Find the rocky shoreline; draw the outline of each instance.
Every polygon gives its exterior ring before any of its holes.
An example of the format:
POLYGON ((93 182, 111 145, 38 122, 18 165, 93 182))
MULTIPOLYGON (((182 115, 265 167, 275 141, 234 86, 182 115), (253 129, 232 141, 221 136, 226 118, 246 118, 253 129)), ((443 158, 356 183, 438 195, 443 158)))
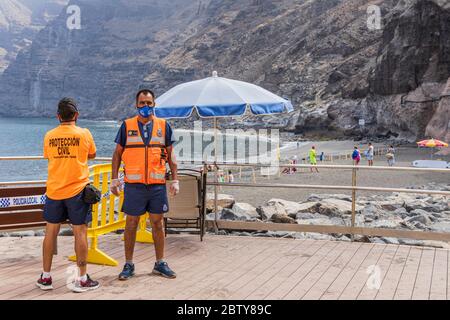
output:
MULTIPOLYGON (((217 219, 222 220, 256 222, 264 222, 297 224, 349 226, 351 222, 351 196, 342 194, 311 194, 305 201, 297 202, 274 198, 257 207, 243 202, 236 202, 233 196, 219 193, 217 219)), ((379 195, 358 198, 356 205, 356 225, 366 227, 437 232, 450 232, 450 203, 448 197, 398 193, 393 193, 389 196, 379 195)), ((285 238, 344 241, 352 241, 349 234, 328 234, 282 231, 261 231, 219 230, 219 235, 285 238)), ((412 245, 417 246, 429 246, 441 248, 450 248, 450 244, 442 241, 402 239, 387 237, 374 237, 355 235, 353 240, 357 242, 412 245)), ((0 233, 0 237, 20 237, 43 236, 44 230, 30 230, 7 233, 0 233)), ((214 194, 208 193, 206 220, 213 221, 215 217, 214 208, 214 194)), ((420 189, 450 191, 450 184, 444 184, 428 183, 430 184, 413 188, 420 189)), ((183 232, 198 232, 193 229, 176 229, 168 228, 168 234, 175 234, 183 232)), ((59 236, 73 236, 71 228, 62 228, 59 236)), ((207 232, 214 233, 213 229, 208 229, 207 232)), ((123 230, 115 232, 121 234, 123 230)))
MULTIPOLYGON (((305 201, 297 202, 274 198, 257 207, 241 202, 235 202, 232 196, 220 194, 218 198, 218 219, 237 221, 250 221, 297 224, 350 226, 351 222, 351 197, 343 194, 313 194, 305 201)), ((450 206, 448 198, 444 196, 430 196, 426 195, 393 193, 389 196, 379 195, 358 198, 356 205, 356 225, 377 228, 438 232, 450 232, 450 206)), ((232 230, 220 230, 219 233, 225 235, 268 237, 276 237, 302 239, 350 241, 350 235, 342 234, 327 234, 281 231, 261 231, 255 232, 232 230)), ((401 239, 386 237, 372 237, 355 235, 354 241, 376 243, 402 244, 411 245, 441 247, 450 247, 447 242, 424 240, 401 239)), ((450 191, 450 184, 439 184, 431 183, 420 187, 413 187, 418 189, 439 190, 450 191)), ((213 195, 209 194, 207 205, 208 214, 206 220, 214 220, 213 195)))

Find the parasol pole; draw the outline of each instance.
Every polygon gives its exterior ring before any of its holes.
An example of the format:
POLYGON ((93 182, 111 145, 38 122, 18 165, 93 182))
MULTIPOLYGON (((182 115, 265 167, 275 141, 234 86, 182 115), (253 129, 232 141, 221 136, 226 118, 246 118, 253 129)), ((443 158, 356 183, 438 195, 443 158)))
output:
MULTIPOLYGON (((214 117, 214 165, 215 171, 214 178, 216 183, 218 182, 218 177, 217 158, 217 119, 218 118, 214 117)), ((215 222, 215 233, 218 234, 218 225, 217 227, 218 213, 217 203, 218 199, 218 186, 216 185, 214 187, 214 202, 215 222)))

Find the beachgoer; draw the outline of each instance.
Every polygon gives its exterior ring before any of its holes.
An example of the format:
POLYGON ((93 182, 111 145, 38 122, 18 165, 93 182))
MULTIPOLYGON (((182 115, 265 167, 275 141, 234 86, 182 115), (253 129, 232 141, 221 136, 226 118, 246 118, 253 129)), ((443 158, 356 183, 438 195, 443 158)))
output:
POLYGON ((218 182, 223 183, 225 182, 225 178, 224 174, 222 170, 221 169, 218 173, 218 182))
MULTIPOLYGON (((298 157, 299 156, 295 155, 292 157, 292 161, 291 164, 293 165, 297 165, 298 163, 298 157)), ((295 174, 297 172, 297 168, 293 167, 291 167, 290 173, 295 174)))
POLYGON ((361 155, 359 150, 357 146, 355 146, 354 149, 353 154, 352 152, 353 165, 358 165, 361 159, 361 155))
POLYGON ((83 200, 84 189, 90 183, 89 176, 88 159, 94 159, 96 155, 96 148, 94 140, 89 130, 76 126, 79 113, 76 101, 70 98, 63 98, 58 104, 57 115, 60 125, 46 133, 44 140, 43 155, 48 161, 48 173, 45 205, 44 206, 43 218, 47 222, 45 236, 43 243, 43 271, 36 285, 43 290, 49 290, 53 289, 52 283, 51 268, 55 242, 59 232, 61 223, 68 220, 72 226, 75 242, 75 249, 79 274, 72 289, 75 292, 82 292, 99 288, 99 283, 91 279, 87 273, 87 256, 88 252, 87 225, 92 219, 91 206, 83 200))
MULTIPOLYGON (((316 152, 315 146, 312 146, 309 152, 309 161, 311 165, 317 165, 316 152)), ((314 168, 316 170, 316 172, 319 172, 318 167, 314 168)), ((311 173, 312 171, 313 173, 313 168, 309 168, 311 169, 311 173)))
POLYGON ((169 211, 166 186, 166 163, 168 163, 172 174, 172 179, 169 183, 169 192, 173 196, 179 193, 179 182, 177 176, 177 164, 173 150, 174 137, 172 129, 166 120, 158 118, 154 115, 155 103, 155 95, 151 90, 143 89, 136 94, 136 108, 137 116, 124 121, 115 139, 116 147, 112 162, 112 173, 111 192, 118 197, 121 184, 118 178, 118 172, 122 160, 125 166, 125 175, 124 198, 122 210, 126 215, 126 224, 124 237, 125 243, 125 264, 122 271, 119 275, 119 280, 126 280, 135 275, 135 266, 133 262, 133 257, 137 228, 142 215, 149 213, 152 230, 156 260, 152 273, 168 278, 176 278, 176 273, 172 271, 164 260, 165 237, 164 232, 164 213, 169 211))
POLYGON ((322 151, 319 158, 321 162, 323 162, 325 157, 324 155, 324 151, 323 153, 322 151))
POLYGON ((366 154, 367 154, 368 165, 371 166, 373 166, 374 152, 374 148, 372 144, 373 143, 369 143, 368 145, 368 149, 366 154))
MULTIPOLYGON (((294 169, 290 166, 286 167, 285 167, 282 172, 282 173, 287 174, 291 174, 293 173, 292 169, 294 169)), ((289 160, 289 165, 292 165, 293 164, 293 160, 289 160)))
POLYGON ((234 177, 231 170, 229 170, 228 173, 228 181, 229 183, 233 183, 234 181, 234 177))
POLYGON ((390 147, 388 149, 386 156, 388 164, 388 166, 393 166, 395 163, 395 150, 393 146, 394 145, 390 145, 390 147))

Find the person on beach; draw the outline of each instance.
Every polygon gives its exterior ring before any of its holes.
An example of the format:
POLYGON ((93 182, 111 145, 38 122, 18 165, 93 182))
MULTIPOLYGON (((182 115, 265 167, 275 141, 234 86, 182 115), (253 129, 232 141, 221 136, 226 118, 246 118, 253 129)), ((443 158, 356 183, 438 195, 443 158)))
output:
POLYGON ((388 164, 388 166, 393 166, 395 163, 395 150, 393 146, 394 145, 390 145, 390 146, 387 151, 386 156, 388 164))
POLYGON ((353 154, 352 152, 353 165, 358 165, 361 159, 361 155, 359 150, 357 146, 355 146, 354 149, 353 154))
POLYGON ((70 98, 64 98, 58 102, 57 115, 60 125, 45 134, 43 149, 43 155, 48 161, 48 173, 46 195, 43 217, 46 222, 46 230, 43 245, 43 271, 36 285, 43 290, 49 290, 53 289, 51 273, 52 260, 55 248, 56 239, 59 233, 60 225, 68 220, 72 227, 75 240, 75 249, 79 274, 72 288, 73 292, 82 292, 99 288, 99 283, 91 279, 87 273, 87 257, 88 249, 87 232, 88 224, 92 219, 91 205, 86 203, 83 198, 84 190, 89 183, 89 176, 88 159, 96 158, 96 146, 90 131, 76 125, 79 113, 76 101, 70 98))
POLYGON ((171 126, 166 121, 155 116, 155 95, 151 90, 143 89, 136 94, 136 108, 137 116, 128 119, 123 122, 115 139, 116 147, 113 155, 112 166, 112 179, 110 189, 113 194, 118 196, 122 184, 118 177, 119 168, 122 161, 124 162, 124 198, 122 210, 126 215, 126 224, 124 236, 125 244, 125 263, 122 271, 119 275, 119 280, 126 280, 135 275, 135 266, 133 262, 133 258, 137 229, 141 216, 149 213, 153 236, 156 259, 152 273, 168 278, 176 278, 176 273, 170 269, 164 258, 165 237, 164 232, 164 213, 169 211, 166 184, 166 163, 168 163, 172 174, 169 192, 174 196, 179 193, 179 182, 177 176, 177 165, 173 150, 174 137, 171 126))
POLYGON ((324 152, 321 152, 319 159, 322 163, 323 162, 325 157, 324 154, 324 152))
POLYGON ((373 143, 369 143, 368 145, 368 149, 366 155, 368 161, 368 165, 371 166, 373 166, 374 152, 374 148, 372 144, 373 143))
MULTIPOLYGON (((298 159, 297 155, 295 155, 292 157, 292 161, 291 164, 293 165, 297 165, 298 163, 298 159)), ((290 170, 290 174, 295 174, 297 172, 297 168, 295 167, 291 167, 290 170)))
POLYGON ((231 170, 229 170, 228 173, 228 181, 229 183, 233 183, 234 181, 234 177, 231 170))
MULTIPOLYGON (((309 153, 309 161, 311 165, 317 165, 316 152, 315 146, 313 145, 310 150, 309 153)), ((315 171, 312 169, 315 169, 318 174, 319 172, 319 171, 317 167, 315 168, 310 168, 312 173, 313 172, 315 171)))

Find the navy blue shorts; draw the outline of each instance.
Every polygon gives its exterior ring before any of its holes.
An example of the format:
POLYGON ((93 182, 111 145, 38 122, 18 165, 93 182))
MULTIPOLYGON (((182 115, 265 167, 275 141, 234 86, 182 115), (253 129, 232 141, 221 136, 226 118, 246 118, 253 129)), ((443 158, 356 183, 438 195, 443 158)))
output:
POLYGON ((83 191, 75 196, 67 199, 59 200, 53 200, 47 197, 44 207, 44 211, 43 216, 44 220, 50 223, 56 224, 65 222, 67 219, 73 225, 81 225, 88 224, 92 219, 92 207, 90 204, 86 204, 83 200, 83 191))
POLYGON ((133 216, 140 216, 146 213, 159 214, 163 214, 169 210, 168 204, 167 193, 165 184, 156 184, 152 185, 138 184, 126 183, 124 189, 124 200, 122 210, 125 214, 133 216))

